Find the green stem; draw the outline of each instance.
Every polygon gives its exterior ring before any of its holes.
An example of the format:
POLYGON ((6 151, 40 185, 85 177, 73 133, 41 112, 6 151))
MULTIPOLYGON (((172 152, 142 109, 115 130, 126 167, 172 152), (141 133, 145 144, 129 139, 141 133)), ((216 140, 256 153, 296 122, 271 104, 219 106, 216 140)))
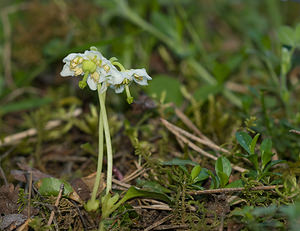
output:
POLYGON ((106 142, 107 152, 107 179, 106 194, 108 194, 111 189, 112 185, 112 171, 113 161, 112 150, 111 139, 110 134, 109 127, 106 110, 105 105, 105 97, 106 91, 103 93, 99 92, 101 87, 99 83, 98 88, 98 95, 100 103, 101 111, 101 116, 103 121, 105 138, 106 142))
POLYGON ((126 83, 125 88, 126 93, 127 97, 127 101, 129 105, 130 104, 133 102, 133 97, 131 95, 129 88, 129 87, 126 83))
POLYGON ((97 230, 101 231, 105 231, 104 224, 102 220, 99 225, 99 229, 97 230))
POLYGON ((126 70, 122 64, 116 61, 113 61, 112 64, 119 67, 120 68, 120 72, 121 70, 122 72, 126 70))
POLYGON ((97 170, 95 182, 92 193, 91 200, 91 201, 95 201, 100 182, 101 175, 103 162, 104 145, 103 126, 103 120, 101 114, 101 107, 100 105, 99 118, 99 124, 98 131, 99 135, 98 144, 98 157, 97 170))

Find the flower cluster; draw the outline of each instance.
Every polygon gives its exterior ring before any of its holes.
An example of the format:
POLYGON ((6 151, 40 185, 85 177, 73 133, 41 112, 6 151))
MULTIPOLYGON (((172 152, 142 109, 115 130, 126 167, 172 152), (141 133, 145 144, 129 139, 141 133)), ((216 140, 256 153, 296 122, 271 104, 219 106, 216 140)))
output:
POLYGON ((63 59, 63 61, 65 64, 60 74, 64 77, 67 76, 83 76, 83 79, 79 83, 79 87, 84 88, 87 84, 91 90, 96 90, 98 85, 101 84, 101 93, 107 90, 108 86, 114 89, 116 93, 120 93, 124 91, 124 89, 130 85, 133 81, 140 85, 148 85, 147 81, 152 79, 147 73, 145 69, 137 69, 125 70, 123 66, 119 63, 115 61, 117 59, 113 58, 110 60, 106 59, 95 47, 91 47, 90 51, 86 51, 83 53, 74 53, 70 54, 63 59), (116 69, 117 65, 121 70, 116 69))

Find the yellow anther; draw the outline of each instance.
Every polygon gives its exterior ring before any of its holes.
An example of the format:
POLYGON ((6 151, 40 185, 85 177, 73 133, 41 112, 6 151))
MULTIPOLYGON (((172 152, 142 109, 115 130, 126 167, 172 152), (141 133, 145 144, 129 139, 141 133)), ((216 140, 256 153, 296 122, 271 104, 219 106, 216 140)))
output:
POLYGON ((78 57, 78 64, 81 64, 84 60, 82 57, 78 57))
POLYGON ((91 74, 91 76, 95 82, 98 82, 100 76, 98 72, 95 72, 91 74))
POLYGON ((96 65, 100 67, 102 62, 102 61, 98 59, 95 61, 96 65))
POLYGON ((83 72, 82 68, 78 67, 75 67, 73 71, 74 71, 75 76, 81 75, 83 72))
POLYGON ((111 68, 107 65, 104 65, 103 67, 106 72, 108 73, 110 69, 111 68))
POLYGON ((125 78, 122 82, 122 84, 129 84, 129 80, 125 78))
POLYGON ((132 76, 135 76, 133 77, 139 80, 143 80, 143 77, 138 75, 136 73, 132 76))
POLYGON ((76 61, 75 63, 73 59, 70 63, 70 69, 74 69, 77 65, 76 61))

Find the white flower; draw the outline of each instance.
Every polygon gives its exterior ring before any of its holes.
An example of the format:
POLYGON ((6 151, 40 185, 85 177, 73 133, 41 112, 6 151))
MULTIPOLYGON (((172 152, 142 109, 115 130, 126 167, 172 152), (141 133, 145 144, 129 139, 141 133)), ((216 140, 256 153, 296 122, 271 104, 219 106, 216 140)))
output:
POLYGON ((124 79, 120 71, 113 65, 112 65, 110 61, 104 58, 103 61, 100 72, 100 78, 99 83, 101 83, 102 84, 100 92, 102 93, 103 92, 107 89, 108 86, 112 86, 110 87, 116 86, 122 84, 122 83, 124 79))
POLYGON ((152 79, 147 73, 145 69, 146 68, 141 68, 143 69, 135 69, 127 70, 127 74, 132 77, 130 78, 135 82, 140 85, 148 85, 148 80, 152 80, 152 79))
POLYGON ((64 77, 69 76, 79 76, 87 74, 86 78, 81 81, 79 86, 82 88, 86 86, 86 82, 92 91, 97 89, 97 84, 99 81, 100 77, 102 60, 105 59, 100 52, 93 50, 90 51, 85 51, 84 54, 78 53, 72 53, 63 59, 63 61, 65 64, 60 74, 64 77))
POLYGON ((147 73, 145 69, 144 68, 142 69, 133 69, 122 71, 120 72, 122 76, 121 78, 119 77, 118 76, 118 81, 111 81, 110 83, 110 87, 114 89, 116 93, 120 93, 124 91, 126 85, 129 85, 133 81, 139 84, 140 85, 148 85, 148 83, 147 81, 152 79, 147 73))
POLYGON ((60 74, 64 77, 67 76, 84 76, 82 80, 79 83, 79 87, 84 88, 87 84, 91 90, 96 90, 99 84, 101 84, 100 92, 102 93, 107 90, 109 86, 114 89, 116 93, 122 93, 126 87, 126 93, 128 94, 129 90, 128 85, 133 81, 140 85, 146 85, 149 83, 147 81, 152 79, 147 73, 145 69, 134 69, 122 71, 119 71, 113 64, 117 65, 124 69, 122 65, 117 62, 113 62, 117 59, 113 58, 110 61, 107 59, 95 48, 91 47, 91 50, 87 51, 83 53, 74 53, 70 54, 63 59, 63 61, 65 64, 60 74))

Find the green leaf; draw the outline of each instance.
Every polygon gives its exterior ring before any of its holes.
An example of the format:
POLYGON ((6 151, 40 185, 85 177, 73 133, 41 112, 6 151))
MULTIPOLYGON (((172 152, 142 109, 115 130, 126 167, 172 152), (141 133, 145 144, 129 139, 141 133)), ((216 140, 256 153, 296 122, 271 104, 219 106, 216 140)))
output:
POLYGON ((295 42, 298 47, 300 44, 300 23, 298 24, 296 25, 298 26, 296 26, 294 34, 295 38, 295 42))
POLYGON ((123 198, 122 198, 120 203, 123 203, 128 200, 139 197, 148 198, 159 200, 163 201, 169 204, 173 203, 172 202, 170 198, 166 195, 163 193, 159 193, 152 191, 147 191, 139 189, 133 186, 131 186, 126 193, 123 198))
POLYGON ((137 180, 137 185, 141 187, 145 190, 148 190, 153 191, 159 193, 169 193, 172 191, 164 187, 157 182, 153 181, 149 181, 138 179, 137 180))
POLYGON ((201 87, 197 89, 194 93, 194 97, 196 100, 200 100, 204 101, 207 100, 209 95, 215 95, 221 92, 224 88, 224 86, 220 84, 216 84, 212 85, 211 84, 207 84, 207 85, 201 87))
POLYGON ((263 171, 266 172, 272 167, 276 165, 281 163, 285 163, 287 161, 283 160, 276 160, 269 162, 269 164, 267 164, 263 171))
POLYGON ((245 132, 236 132, 236 138, 238 142, 248 153, 248 154, 252 154, 250 148, 250 147, 252 140, 251 136, 249 135, 245 132))
POLYGON ((295 36, 294 31, 291 27, 287 26, 283 26, 279 28, 278 33, 278 37, 280 41, 283 45, 286 45, 294 47, 295 45, 295 36))
POLYGON ((220 186, 221 188, 225 187, 225 186, 228 182, 229 181, 229 177, 224 173, 222 172, 218 172, 217 176, 218 176, 220 182, 220 186))
POLYGON ((258 160, 258 155, 256 154, 252 154, 247 157, 251 162, 254 166, 257 171, 259 169, 258 160))
POLYGON ((263 141, 260 147, 261 155, 262 167, 262 171, 266 165, 271 161, 272 157, 274 154, 272 152, 272 143, 271 139, 268 138, 268 139, 263 140, 263 141))
POLYGON ((258 139, 260 135, 259 133, 257 134, 256 134, 254 138, 252 140, 250 146, 250 150, 251 154, 254 154, 255 152, 255 147, 258 139))
POLYGON ((194 166, 198 165, 197 163, 190 160, 184 160, 176 158, 173 159, 169 161, 165 161, 161 163, 162 165, 173 166, 173 165, 178 166, 190 165, 194 166))
POLYGON ((217 176, 219 177, 221 186, 224 187, 228 182, 232 170, 230 162, 226 157, 222 156, 218 158, 215 164, 215 168, 217 176))
POLYGON ((38 183, 38 190, 41 195, 46 196, 58 196, 61 184, 64 184, 64 188, 63 195, 66 196, 70 195, 73 191, 73 189, 71 185, 66 181, 55 178, 49 177, 51 178, 42 178, 38 183))
POLYGON ((93 156, 97 156, 97 151, 96 153, 95 148, 93 148, 91 144, 87 142, 87 143, 82 144, 81 143, 80 148, 88 153, 92 154, 93 156))
POLYGON ((195 166, 192 170, 190 175, 191 175, 192 180, 193 180, 198 176, 202 169, 200 165, 195 166))
POLYGON ((50 103, 53 100, 50 98, 28 98, 30 99, 25 99, 17 102, 13 102, 2 106, 0 108, 0 114, 2 114, 2 115, 7 113, 30 109, 39 107, 50 103))
POLYGON ((174 78, 164 75, 156 75, 158 76, 154 76, 151 82, 147 88, 146 89, 150 95, 155 95, 157 96, 159 100, 162 94, 166 94, 165 97, 165 103, 173 102, 178 106, 182 105, 183 100, 183 96, 180 90, 181 84, 178 79, 174 78))
POLYGON ((194 180, 195 183, 201 181, 203 181, 209 178, 210 174, 208 172, 209 170, 205 168, 202 168, 200 173, 198 175, 194 180))
POLYGON ((244 185, 243 180, 241 179, 237 179, 239 180, 234 181, 227 185, 226 186, 225 188, 237 188, 245 186, 244 185))

